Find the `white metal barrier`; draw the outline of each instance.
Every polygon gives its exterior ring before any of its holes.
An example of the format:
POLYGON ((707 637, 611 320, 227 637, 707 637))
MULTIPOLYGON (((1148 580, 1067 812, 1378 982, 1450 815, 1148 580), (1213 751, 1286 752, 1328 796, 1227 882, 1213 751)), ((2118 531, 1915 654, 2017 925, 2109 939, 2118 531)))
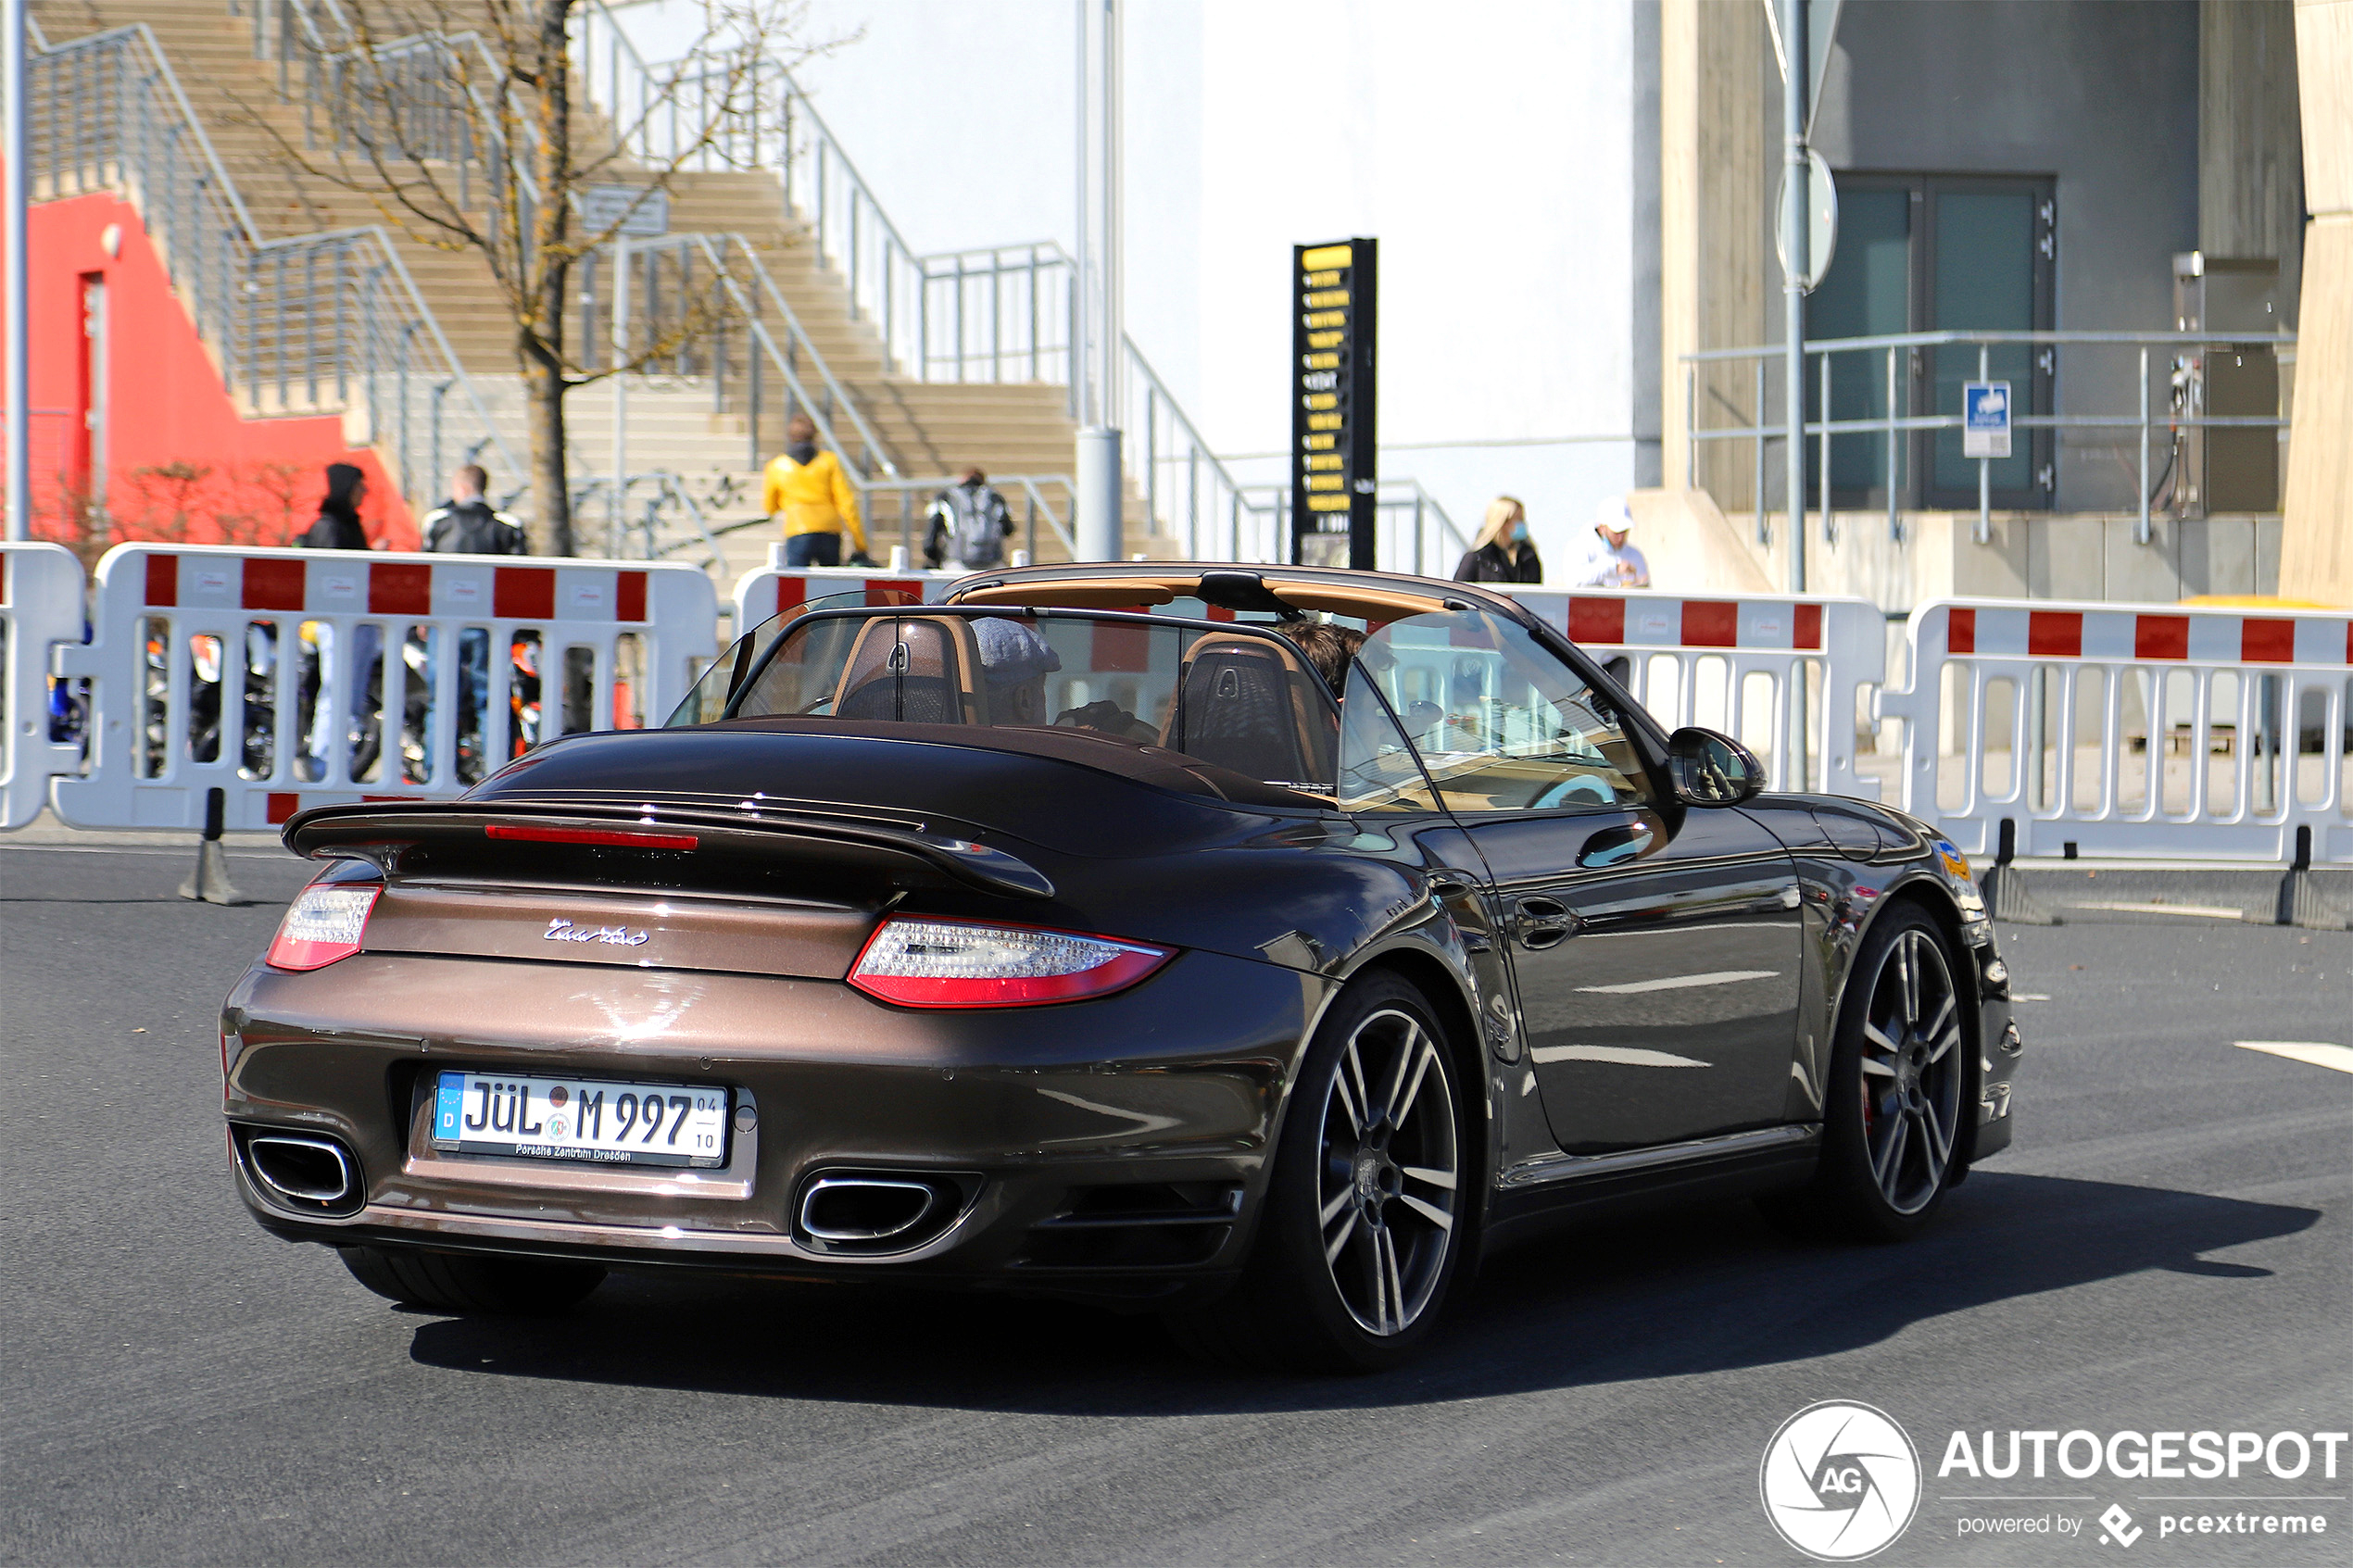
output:
POLYGON ((2012 601, 1938 601, 1916 608, 1908 621, 1909 688, 1882 692, 1878 713, 1903 725, 1901 805, 1974 853, 1998 847, 2001 821, 2015 822, 2017 853, 2289 861, 2306 828, 2313 861, 2352 864, 2353 618, 2340 612, 2012 601))
MULTIPOLYGON (((23 825, 46 800, 75 827, 197 829, 218 790, 227 827, 262 828, 330 800, 447 797, 538 741, 573 731, 661 723, 716 649, 717 598, 693 566, 129 545, 100 561, 84 633, 82 576, 72 555, 55 545, 0 546, 0 701, 6 703, 0 829, 23 825), (50 676, 87 695, 83 735, 51 729, 50 676)), ((1973 854, 1994 849, 2008 819, 2017 852, 2353 864, 2353 615, 2340 612, 2010 601, 1934 601, 1906 623, 1907 687, 1887 684, 1884 616, 1862 598, 1693 598, 1648 591, 1555 593, 1530 587, 1514 596, 1601 659, 1624 658, 1627 684, 1664 723, 1702 723, 1740 736, 1766 759, 1774 787, 1893 798, 1973 854), (1894 788, 1883 792, 1867 754, 1873 724, 1894 726, 1894 788)), ((748 631, 781 609, 843 594, 872 604, 900 593, 936 603, 961 573, 769 567, 736 583, 735 626, 748 631)))
POLYGON ((451 797, 537 741, 574 731, 660 723, 715 651, 716 596, 706 575, 695 566, 591 561, 540 564, 513 558, 140 545, 117 546, 99 561, 91 611, 92 641, 57 649, 54 672, 92 681, 88 772, 55 779, 50 798, 60 819, 80 828, 202 828, 209 792, 222 792, 225 827, 264 829, 312 805, 364 799, 451 797))
POLYGON ((82 640, 85 579, 79 560, 61 546, 44 543, 0 543, 0 831, 23 826, 47 804, 49 778, 79 768, 80 746, 70 734, 53 739, 48 683, 53 644, 78 644, 82 640))
POLYGON ((1856 731, 1869 692, 1885 675, 1885 616, 1868 599, 1780 596, 1702 599, 1650 591, 1561 593, 1529 588, 1505 590, 1574 642, 1605 659, 1625 659, 1624 677, 1632 693, 1653 715, 1670 727, 1696 723, 1734 735, 1758 754, 1775 789, 1818 791, 1877 799, 1881 785, 1856 767, 1856 731), (1803 736, 1803 768, 1792 736, 1803 736))

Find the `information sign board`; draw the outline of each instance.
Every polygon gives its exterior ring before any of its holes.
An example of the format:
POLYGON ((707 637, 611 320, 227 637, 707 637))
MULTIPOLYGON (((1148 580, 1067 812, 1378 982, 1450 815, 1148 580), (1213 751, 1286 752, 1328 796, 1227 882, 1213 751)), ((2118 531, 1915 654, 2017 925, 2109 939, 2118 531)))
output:
POLYGON ((620 224, 619 233, 625 238, 660 238, 668 232, 669 192, 624 184, 598 184, 581 189, 580 220, 588 236, 600 237, 620 224))
POLYGON ((1360 237, 1342 242, 1295 247, 1292 378, 1292 559, 1299 564, 1345 564, 1363 571, 1374 567, 1377 474, 1376 398, 1377 241, 1360 237))
POLYGON ((1965 458, 2007 458, 2011 454, 2011 390, 2008 382, 1964 383, 1963 455, 1965 458))

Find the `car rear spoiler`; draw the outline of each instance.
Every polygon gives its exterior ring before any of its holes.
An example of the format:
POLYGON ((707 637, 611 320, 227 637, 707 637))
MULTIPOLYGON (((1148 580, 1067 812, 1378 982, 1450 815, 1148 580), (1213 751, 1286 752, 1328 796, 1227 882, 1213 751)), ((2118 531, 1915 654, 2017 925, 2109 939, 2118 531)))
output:
POLYGON ((282 834, 288 849, 306 858, 362 858, 395 874, 404 849, 525 843, 656 851, 672 850, 771 860, 781 856, 846 869, 905 868, 911 861, 981 892, 1048 899, 1056 893, 1052 882, 1025 860, 980 843, 868 819, 762 813, 757 818, 669 805, 651 812, 643 808, 505 800, 445 802, 365 803, 318 807, 291 818, 282 834))

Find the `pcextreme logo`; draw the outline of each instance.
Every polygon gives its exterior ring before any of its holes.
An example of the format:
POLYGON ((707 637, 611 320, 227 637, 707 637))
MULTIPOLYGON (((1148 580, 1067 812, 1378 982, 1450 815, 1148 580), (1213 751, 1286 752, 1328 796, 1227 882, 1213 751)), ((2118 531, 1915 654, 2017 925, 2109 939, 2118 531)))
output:
POLYGON ((1782 1424, 1768 1444, 1760 1469, 1760 1495, 1768 1521, 1790 1546, 1820 1561, 1849 1562, 1869 1557, 1897 1539, 1910 1524, 1920 1499, 1922 1469, 1918 1451, 1902 1427, 1877 1408, 1849 1400, 1824 1400, 1804 1408, 1782 1424))

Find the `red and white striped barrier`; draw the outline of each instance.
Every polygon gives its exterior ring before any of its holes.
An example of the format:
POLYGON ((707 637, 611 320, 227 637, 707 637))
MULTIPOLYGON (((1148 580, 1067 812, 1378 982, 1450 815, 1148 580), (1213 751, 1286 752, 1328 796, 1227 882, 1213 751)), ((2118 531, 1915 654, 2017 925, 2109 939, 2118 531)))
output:
POLYGON ((839 597, 842 607, 905 602, 896 596, 911 596, 918 602, 939 602, 945 596, 947 585, 971 574, 963 571, 889 571, 874 568, 787 568, 771 565, 747 573, 737 581, 734 593, 736 635, 742 635, 774 616, 822 599, 839 597))
POLYGON ((661 722, 715 650, 716 596, 707 576, 694 566, 589 561, 546 564, 498 558, 129 545, 111 549, 97 566, 90 644, 57 650, 57 672, 92 679, 92 745, 87 776, 57 778, 51 803, 68 824, 95 828, 201 828, 210 790, 223 792, 226 827, 267 828, 312 805, 360 799, 451 797, 530 745, 569 731, 661 722))
POLYGON ((1880 784, 1856 771, 1856 746, 1858 703, 1885 678, 1885 616, 1868 599, 1780 596, 1702 598, 1649 591, 1559 593, 1531 588, 1505 590, 1575 643, 1606 659, 1624 655, 1630 691, 1657 718, 1671 727, 1695 723, 1733 734, 1757 753, 1775 789, 1807 789, 1874 799, 1880 784), (1806 767, 1794 768, 1796 749, 1786 738, 1800 731, 1806 735, 1806 767))
POLYGON ((2133 855, 2236 860, 2288 860, 2304 828, 2316 861, 2353 864, 2353 814, 2348 814, 2348 703, 2353 701, 2353 617, 2339 611, 1941 600, 1918 608, 1909 620, 1910 688, 1882 692, 1879 715, 1904 724, 1901 803, 1974 854, 1995 846, 2002 819, 2013 821, 2020 855, 2133 855))
POLYGON ((82 640, 85 579, 80 562, 64 546, 44 543, 0 543, 0 831, 19 827, 32 820, 47 802, 50 777, 77 771, 81 754, 78 739, 51 739, 48 683, 55 645, 78 645, 82 640))

